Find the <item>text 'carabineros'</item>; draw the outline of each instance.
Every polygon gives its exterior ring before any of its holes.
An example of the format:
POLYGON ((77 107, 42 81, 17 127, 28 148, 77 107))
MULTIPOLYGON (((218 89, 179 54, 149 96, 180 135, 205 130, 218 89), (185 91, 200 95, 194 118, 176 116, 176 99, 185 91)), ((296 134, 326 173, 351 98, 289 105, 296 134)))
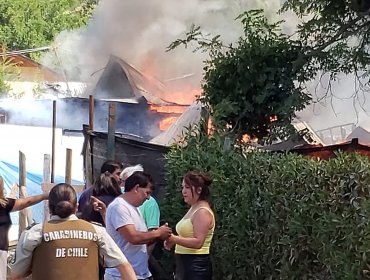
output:
POLYGON ((43 234, 43 238, 45 242, 54 241, 52 240, 71 239, 79 239, 97 241, 98 237, 96 233, 94 232, 87 231, 81 230, 60 230, 58 231, 51 231, 43 234))

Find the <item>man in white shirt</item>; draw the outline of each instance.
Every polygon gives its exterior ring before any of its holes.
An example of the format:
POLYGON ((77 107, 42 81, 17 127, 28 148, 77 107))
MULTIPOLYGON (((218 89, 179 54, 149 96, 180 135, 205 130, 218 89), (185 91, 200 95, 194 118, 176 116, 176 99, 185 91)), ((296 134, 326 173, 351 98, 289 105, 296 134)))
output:
MULTIPOLYGON (((125 180, 125 193, 116 198, 108 207, 106 217, 106 225, 107 231, 120 248, 134 269, 137 279, 151 279, 151 274, 148 267, 148 259, 147 244, 151 244, 158 238, 163 239, 167 239, 170 235, 172 231, 166 224, 152 231, 148 230, 142 215, 138 207, 144 203, 149 198, 152 191, 153 182, 151 176, 143 172, 137 171, 125 180)), ((120 274, 115 268, 109 268, 106 271, 105 280, 119 279, 120 274)))

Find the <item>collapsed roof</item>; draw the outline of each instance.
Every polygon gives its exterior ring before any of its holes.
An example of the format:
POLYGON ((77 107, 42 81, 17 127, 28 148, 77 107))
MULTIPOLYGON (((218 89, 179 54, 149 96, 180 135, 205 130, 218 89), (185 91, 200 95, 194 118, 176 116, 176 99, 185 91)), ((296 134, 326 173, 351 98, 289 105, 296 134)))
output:
POLYGON ((148 103, 158 105, 177 105, 177 104, 166 101, 161 98, 160 97, 165 90, 165 85, 154 78, 149 78, 131 65, 120 58, 112 55, 109 60, 94 89, 92 93, 97 99, 112 99, 135 103, 143 97, 148 103))
POLYGON ((171 125, 168 129, 152 139, 148 142, 155 144, 165 146, 170 146, 175 143, 177 143, 183 140, 184 136, 189 128, 190 127, 198 124, 205 109, 202 106, 201 102, 195 101, 189 107, 175 122, 171 124, 171 125))

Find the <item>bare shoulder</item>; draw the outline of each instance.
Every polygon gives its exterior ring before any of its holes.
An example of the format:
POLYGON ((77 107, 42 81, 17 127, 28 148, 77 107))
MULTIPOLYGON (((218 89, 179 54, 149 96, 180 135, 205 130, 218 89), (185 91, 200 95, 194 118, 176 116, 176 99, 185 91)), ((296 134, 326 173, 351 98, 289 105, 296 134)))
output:
POLYGON ((192 220, 199 220, 197 219, 204 221, 213 221, 214 219, 214 214, 211 208, 209 207, 203 206, 205 207, 201 207, 195 211, 192 218, 194 219, 192 220))

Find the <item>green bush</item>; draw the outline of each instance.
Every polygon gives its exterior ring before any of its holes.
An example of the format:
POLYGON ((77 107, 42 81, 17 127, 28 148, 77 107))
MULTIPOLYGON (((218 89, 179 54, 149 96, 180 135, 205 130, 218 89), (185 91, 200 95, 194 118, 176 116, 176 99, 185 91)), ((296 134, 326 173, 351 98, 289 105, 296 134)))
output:
POLYGON ((167 156, 167 195, 161 207, 163 218, 174 227, 177 221, 185 214, 186 208, 182 201, 180 187, 182 177, 189 169, 207 170, 213 176, 212 193, 212 206, 216 215, 216 229, 211 252, 214 263, 214 279, 368 279, 370 251, 369 203, 370 167, 368 158, 355 154, 338 153, 336 158, 326 161, 318 161, 291 154, 274 154, 257 151, 246 153, 238 149, 223 151, 224 138, 216 134, 210 138, 194 133, 187 141, 187 147, 174 147, 167 156))

